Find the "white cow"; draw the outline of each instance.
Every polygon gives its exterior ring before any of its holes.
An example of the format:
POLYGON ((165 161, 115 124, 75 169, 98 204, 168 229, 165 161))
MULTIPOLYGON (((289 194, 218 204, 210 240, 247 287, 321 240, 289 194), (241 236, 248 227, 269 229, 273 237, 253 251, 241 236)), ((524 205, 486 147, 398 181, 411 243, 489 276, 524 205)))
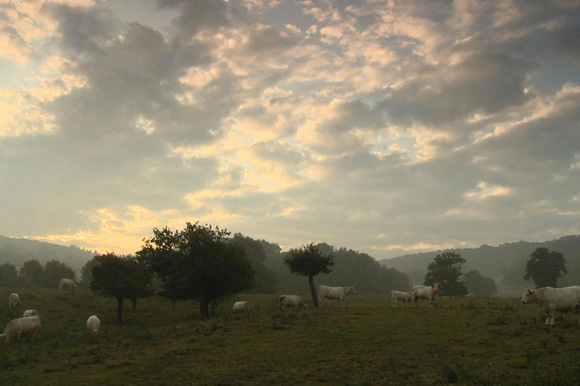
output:
POLYGON ((238 301, 236 302, 235 302, 232 308, 233 311, 244 311, 248 312, 253 310, 254 308, 254 306, 250 303, 247 301, 238 301))
POLYGON ((38 315, 38 312, 35 310, 27 310, 23 313, 23 317, 28 317, 36 315, 38 315))
POLYGON ((8 342, 12 341, 15 336, 19 342, 22 334, 31 334, 33 339, 37 339, 40 333, 41 323, 40 316, 36 315, 29 317, 25 317, 11 320, 6 327, 4 331, 0 336, 4 341, 8 342))
MULTIPOLYGON (((557 311, 565 311, 564 312, 580 308, 580 286, 572 286, 570 287, 557 288, 547 287, 543 287, 535 289, 525 289, 523 292, 522 303, 526 304, 530 302, 536 303, 541 311, 543 311, 546 315, 545 325, 554 325, 554 312, 557 311)), ((580 319, 577 323, 580 324, 580 319)))
POLYGON ((412 292, 413 300, 416 306, 419 299, 425 299, 430 301, 430 308, 435 307, 435 301, 437 293, 440 288, 440 284, 435 283, 430 286, 416 285, 412 286, 412 292))
POLYGON ((18 294, 14 293, 11 293, 9 299, 9 304, 11 308, 15 307, 19 304, 21 304, 21 301, 18 294))
POLYGON ((73 289, 77 288, 76 282, 74 280, 66 278, 61 278, 59 281, 59 289, 62 289, 66 287, 66 288, 73 289))
POLYGON ((356 290, 353 286, 347 287, 331 287, 323 285, 319 285, 317 291, 318 298, 321 300, 324 299, 339 299, 339 306, 342 307, 342 303, 345 297, 351 294, 356 294, 356 290))
POLYGON ((87 327, 89 331, 95 334, 98 334, 100 326, 100 320, 96 315, 92 315, 88 318, 87 323, 87 327))
POLYGON ((281 309, 283 306, 288 307, 307 307, 307 305, 303 298, 297 295, 281 295, 279 298, 279 308, 281 309))
POLYGON ((409 303, 413 302, 413 296, 409 293, 400 291, 392 290, 391 293, 392 307, 395 308, 397 307, 397 304, 401 306, 402 306, 404 302, 407 308, 409 304, 409 303))

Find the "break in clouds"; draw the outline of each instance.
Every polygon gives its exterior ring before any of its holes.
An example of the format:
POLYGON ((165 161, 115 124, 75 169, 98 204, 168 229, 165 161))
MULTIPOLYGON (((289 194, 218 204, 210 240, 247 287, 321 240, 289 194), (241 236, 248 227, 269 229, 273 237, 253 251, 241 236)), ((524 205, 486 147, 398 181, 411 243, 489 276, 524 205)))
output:
POLYGON ((0 105, 3 113, 0 119, 0 234, 77 245, 101 251, 135 252, 154 227, 183 228, 186 221, 207 223, 292 248, 314 241, 360 250, 378 258, 431 249, 475 246, 521 240, 540 241, 580 232, 580 22, 580 7, 576 1, 442 1, 434 2, 386 1, 197 1, 163 0, 156 2, 65 0, 0 2, 0 105))

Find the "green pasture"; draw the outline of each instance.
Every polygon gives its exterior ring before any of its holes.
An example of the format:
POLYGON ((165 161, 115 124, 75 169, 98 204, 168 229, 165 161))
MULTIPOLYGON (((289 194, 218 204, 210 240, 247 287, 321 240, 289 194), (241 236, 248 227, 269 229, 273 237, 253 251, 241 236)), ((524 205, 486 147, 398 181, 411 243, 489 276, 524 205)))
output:
MULTIPOLYGON (((449 384, 498 385, 580 385, 580 328, 577 314, 558 314, 555 326, 546 327, 542 316, 534 305, 522 305, 518 299, 444 298, 438 300, 439 308, 430 309, 425 301, 416 308, 391 308, 390 297, 356 295, 347 298, 343 309, 337 308, 337 302, 323 301, 321 308, 277 310, 277 295, 239 295, 219 306, 213 319, 200 322, 198 305, 192 302, 172 303, 161 298, 144 299, 139 302, 137 312, 133 313, 127 300, 123 325, 115 322, 116 300, 96 296, 85 290, 67 291, 22 288, 17 290, 23 303, 18 316, 26 309, 36 309, 41 314, 43 325, 40 341, 0 342, 0 385, 7 385, 322 385, 442 385, 449 384), (249 300, 258 307, 255 313, 241 315, 232 314, 231 306, 235 300, 249 300), (101 319, 101 333, 95 337, 86 331, 86 319, 94 313, 101 319)), ((14 317, 8 308, 9 291, 0 291, 0 330, 14 317)))

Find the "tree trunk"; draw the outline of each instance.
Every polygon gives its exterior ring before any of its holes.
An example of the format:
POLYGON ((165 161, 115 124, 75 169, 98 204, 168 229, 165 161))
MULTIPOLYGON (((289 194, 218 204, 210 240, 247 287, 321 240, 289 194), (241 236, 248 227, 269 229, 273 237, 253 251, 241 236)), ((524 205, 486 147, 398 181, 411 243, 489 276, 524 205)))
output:
POLYGON ((124 298, 122 297, 117 297, 118 302, 117 313, 117 322, 122 323, 123 304, 124 298))
POLYGON ((136 311, 137 303, 137 298, 135 297, 136 298, 132 298, 132 310, 135 314, 136 311))
POLYGON ((319 307, 319 304, 315 286, 314 283, 314 278, 313 276, 309 276, 309 282, 312 296, 315 307, 319 307))
POLYGON ((209 302, 204 299, 205 298, 201 298, 199 303, 200 307, 200 309, 201 319, 204 320, 209 319, 209 302))

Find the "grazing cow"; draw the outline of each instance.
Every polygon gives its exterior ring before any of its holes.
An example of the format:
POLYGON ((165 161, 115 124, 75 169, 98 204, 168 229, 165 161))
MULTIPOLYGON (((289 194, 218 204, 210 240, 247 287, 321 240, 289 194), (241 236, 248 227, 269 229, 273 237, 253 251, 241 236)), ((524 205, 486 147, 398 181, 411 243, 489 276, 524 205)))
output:
POLYGON ((89 331, 95 334, 98 334, 100 326, 100 322, 99 318, 95 315, 92 315, 88 318, 87 323, 87 327, 89 331))
POLYGON ((11 308, 13 308, 22 303, 21 302, 21 301, 18 294, 14 293, 11 293, 9 299, 9 304, 11 308))
POLYGON ((396 308, 398 303, 401 307, 402 306, 404 302, 407 308, 409 304, 409 303, 413 302, 413 296, 409 293, 400 291, 392 290, 391 292, 392 308, 396 308))
POLYGON ((41 323, 40 316, 36 315, 35 316, 25 317, 20 318, 11 320, 6 327, 4 331, 0 336, 4 341, 8 342, 12 341, 15 336, 19 342, 22 334, 31 334, 33 339, 37 339, 40 333, 41 323))
POLYGON ((254 306, 250 303, 247 301, 238 301, 236 302, 235 302, 232 308, 233 311, 244 311, 248 312, 253 310, 254 308, 254 306))
POLYGON ((356 294, 356 290, 353 286, 347 287, 331 287, 323 285, 319 285, 317 291, 318 297, 320 300, 325 299, 339 299, 339 306, 342 307, 342 303, 345 297, 351 294, 356 294))
MULTIPOLYGON (((554 312, 557 311, 565 311, 564 312, 580 308, 580 286, 570 286, 561 288, 543 287, 535 289, 525 289, 523 292, 522 303, 526 304, 530 302, 536 303, 541 311, 543 311, 546 315, 545 325, 554 325, 554 312)), ((580 324, 580 319, 577 323, 580 324)))
POLYGON ((23 317, 28 317, 36 315, 38 315, 38 312, 35 310, 27 310, 23 313, 23 317))
POLYGON ((77 288, 76 282, 74 280, 66 278, 61 278, 59 281, 59 289, 62 289, 66 287, 66 288, 73 289, 77 288))
POLYGON ((425 299, 430 301, 430 306, 431 308, 436 306, 435 301, 436 296, 438 291, 440 287, 440 284, 436 283, 430 286, 416 285, 412 286, 412 292, 413 300, 416 306, 419 299, 425 299))
POLYGON ((307 307, 307 305, 303 298, 297 295, 281 295, 279 298, 279 307, 281 310, 283 306, 288 307, 307 307))

